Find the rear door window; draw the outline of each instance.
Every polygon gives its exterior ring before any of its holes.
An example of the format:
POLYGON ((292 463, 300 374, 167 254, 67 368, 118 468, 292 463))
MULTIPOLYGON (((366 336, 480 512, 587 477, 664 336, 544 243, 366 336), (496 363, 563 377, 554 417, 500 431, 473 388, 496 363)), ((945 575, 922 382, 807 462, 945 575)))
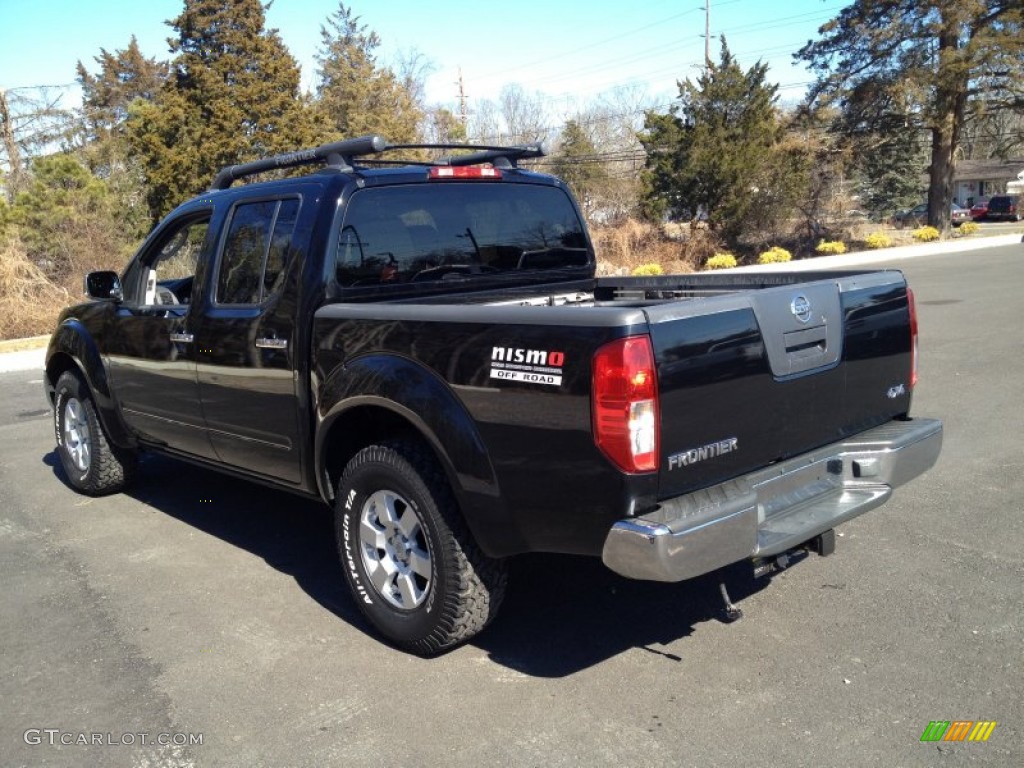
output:
POLYGON ((281 288, 299 207, 297 197, 281 200, 265 200, 238 204, 233 210, 219 264, 216 285, 215 300, 218 305, 257 305, 264 302, 281 288))

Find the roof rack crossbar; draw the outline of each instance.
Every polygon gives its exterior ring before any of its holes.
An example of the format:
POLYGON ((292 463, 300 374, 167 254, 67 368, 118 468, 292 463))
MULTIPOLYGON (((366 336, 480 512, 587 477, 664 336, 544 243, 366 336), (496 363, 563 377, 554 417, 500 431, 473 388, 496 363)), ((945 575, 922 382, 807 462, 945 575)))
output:
POLYGON ((516 168, 519 160, 544 156, 546 152, 542 143, 508 146, 461 144, 390 144, 379 135, 369 135, 325 144, 315 148, 277 155, 253 161, 224 167, 217 174, 211 186, 210 191, 228 189, 235 180, 267 171, 319 163, 344 171, 353 171, 353 158, 395 150, 426 149, 462 149, 477 150, 468 154, 452 155, 431 161, 404 161, 419 165, 465 166, 486 163, 490 163, 500 168, 516 168))
POLYGON ((542 142, 532 144, 505 146, 458 144, 420 144, 390 145, 387 150, 414 149, 466 149, 479 150, 468 154, 448 156, 432 161, 432 165, 453 166, 464 166, 485 163, 493 163, 496 167, 515 168, 519 160, 545 156, 546 152, 542 142))
POLYGON ((235 180, 266 171, 318 163, 322 163, 345 170, 351 170, 351 159, 360 156, 379 153, 389 149, 388 142, 378 135, 369 135, 326 144, 318 147, 274 156, 240 164, 226 166, 219 171, 211 186, 211 191, 228 189, 235 180))

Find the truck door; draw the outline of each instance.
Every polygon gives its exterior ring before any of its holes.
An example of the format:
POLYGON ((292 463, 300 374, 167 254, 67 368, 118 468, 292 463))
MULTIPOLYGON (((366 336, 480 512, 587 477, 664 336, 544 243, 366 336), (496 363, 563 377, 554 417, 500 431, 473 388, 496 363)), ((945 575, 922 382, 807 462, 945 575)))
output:
POLYGON ((230 209, 220 251, 207 282, 207 298, 195 323, 198 385, 211 441, 220 460, 235 467, 296 484, 301 481, 300 410, 298 405, 300 350, 295 348, 295 319, 299 264, 293 242, 301 204, 299 195, 275 198, 243 199, 230 209))
POLYGON ((157 231, 126 271, 123 282, 124 298, 119 305, 109 344, 109 368, 124 419, 144 440, 164 445, 176 451, 206 458, 214 458, 213 448, 207 436, 196 379, 194 338, 191 328, 194 305, 193 291, 199 258, 213 248, 209 235, 211 210, 195 210, 177 217, 157 231))

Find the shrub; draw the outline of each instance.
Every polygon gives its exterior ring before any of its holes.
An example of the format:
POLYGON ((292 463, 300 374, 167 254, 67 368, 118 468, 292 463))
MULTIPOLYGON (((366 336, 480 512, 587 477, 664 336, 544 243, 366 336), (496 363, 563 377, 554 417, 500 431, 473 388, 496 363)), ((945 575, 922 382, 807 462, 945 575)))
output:
POLYGON ((975 221, 969 221, 961 224, 958 230, 960 234, 965 236, 977 233, 981 227, 975 221))
POLYGON ((688 250, 691 243, 668 238, 662 233, 661 228, 648 222, 627 219, 614 224, 593 227, 591 233, 602 274, 631 274, 634 268, 652 264, 662 264, 664 270, 673 273, 693 272, 700 260, 689 257, 688 250))
POLYGON ((829 241, 821 240, 814 250, 820 254, 829 254, 836 255, 846 253, 847 249, 845 243, 841 241, 829 241))
POLYGON ((941 234, 937 228, 929 226, 925 226, 917 229, 912 232, 912 237, 919 242, 929 242, 937 240, 940 238, 941 234))
POLYGON ((657 263, 645 263, 634 268, 631 273, 634 276, 651 276, 662 275, 664 271, 661 265, 657 263))
POLYGON ((783 263, 788 262, 793 258, 790 252, 778 246, 775 246, 770 249, 760 254, 758 260, 759 264, 783 263))
POLYGON ((737 266, 737 258, 731 254, 725 253, 717 253, 708 259, 705 265, 707 269, 711 270, 732 268, 737 266))
POLYGON ((870 234, 865 240, 865 245, 870 249, 879 249, 891 247, 892 242, 889 236, 879 230, 870 234))
POLYGON ((16 235, 6 235, 0 243, 0 339, 13 339, 44 334, 52 331, 58 314, 71 300, 70 294, 50 281, 44 272, 29 257, 23 244, 16 235))

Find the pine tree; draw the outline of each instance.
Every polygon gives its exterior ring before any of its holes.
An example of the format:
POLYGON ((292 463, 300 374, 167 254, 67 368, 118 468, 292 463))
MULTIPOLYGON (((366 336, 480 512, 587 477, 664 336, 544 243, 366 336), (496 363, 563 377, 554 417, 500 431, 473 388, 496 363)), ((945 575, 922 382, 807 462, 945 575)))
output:
POLYGON ((1020 110, 1024 105, 1020 84, 1024 79, 1024 4, 1019 0, 938 0, 926 4, 915 0, 855 0, 820 30, 820 40, 808 43, 795 57, 809 64, 819 77, 808 98, 811 105, 836 103, 847 115, 847 124, 883 126, 895 116, 905 116, 908 130, 927 130, 931 135, 929 197, 929 224, 946 231, 950 225, 948 207, 953 195, 955 161, 964 125, 973 104, 984 104, 987 109, 1020 110))
POLYGON ((127 48, 111 53, 101 48, 94 61, 99 67, 97 74, 91 74, 81 62, 77 63, 77 78, 82 88, 82 113, 87 142, 101 140, 115 134, 121 134, 128 117, 128 108, 137 99, 153 101, 166 82, 169 70, 167 63, 143 55, 133 34, 127 48))
POLYGON ((424 140, 429 143, 449 144, 467 142, 467 129, 464 123, 449 109, 438 106, 428 109, 424 120, 424 140))
POLYGON ((608 180, 608 174, 603 164, 603 160, 591 138, 587 134, 578 120, 569 119, 563 128, 559 151, 554 159, 553 166, 554 173, 567 183, 588 215, 592 215, 597 209, 601 190, 608 180))
POLYGON ((227 165, 308 146, 313 140, 312 123, 299 96, 300 69, 275 30, 265 30, 264 8, 259 0, 185 0, 185 10, 170 23, 178 33, 167 41, 175 55, 167 84, 152 103, 135 103, 129 122, 129 137, 133 149, 143 158, 149 189, 149 205, 156 219, 179 203, 207 187, 218 170, 227 165))
POLYGON ((105 182, 97 178, 71 154, 58 153, 34 159, 31 169, 31 181, 23 192, 19 193, 7 214, 8 221, 16 226, 30 258, 48 278, 58 284, 72 282, 80 285, 81 276, 90 269, 113 268, 122 264, 128 239, 120 223, 121 213, 105 182))
POLYGON ((146 201, 145 179, 141 163, 131 152, 127 135, 127 125, 130 109, 135 102, 152 103, 166 84, 169 70, 167 63, 143 55, 133 35, 127 48, 111 53, 104 49, 93 60, 100 68, 94 75, 79 61, 77 65, 77 78, 83 89, 78 155, 95 176, 105 181, 121 213, 121 229, 134 239, 142 238, 152 221, 146 201))
POLYGON ((368 28, 341 2, 338 9, 321 28, 321 48, 317 58, 319 81, 315 102, 324 140, 333 140, 377 133, 393 143, 412 143, 417 140, 419 124, 423 118, 423 111, 416 102, 409 83, 401 81, 391 69, 378 64, 375 53, 380 44, 379 36, 368 28))
POLYGON ((921 201, 926 192, 926 184, 922 178, 922 169, 927 165, 927 156, 916 131, 906 131, 900 123, 890 132, 861 137, 853 143, 856 159, 855 170, 860 180, 860 192, 864 208, 878 218, 888 218, 898 211, 912 207, 921 201))
POLYGON ((657 219, 666 215, 694 220, 706 216, 708 225, 733 245, 744 231, 746 217, 759 206, 772 186, 772 156, 783 134, 775 108, 777 86, 766 83, 767 66, 759 62, 744 73, 722 39, 720 62, 709 66, 695 83, 688 79, 679 84, 679 102, 666 114, 648 112, 640 139, 647 153, 647 164, 642 176, 643 189, 640 209, 650 218, 657 219))

